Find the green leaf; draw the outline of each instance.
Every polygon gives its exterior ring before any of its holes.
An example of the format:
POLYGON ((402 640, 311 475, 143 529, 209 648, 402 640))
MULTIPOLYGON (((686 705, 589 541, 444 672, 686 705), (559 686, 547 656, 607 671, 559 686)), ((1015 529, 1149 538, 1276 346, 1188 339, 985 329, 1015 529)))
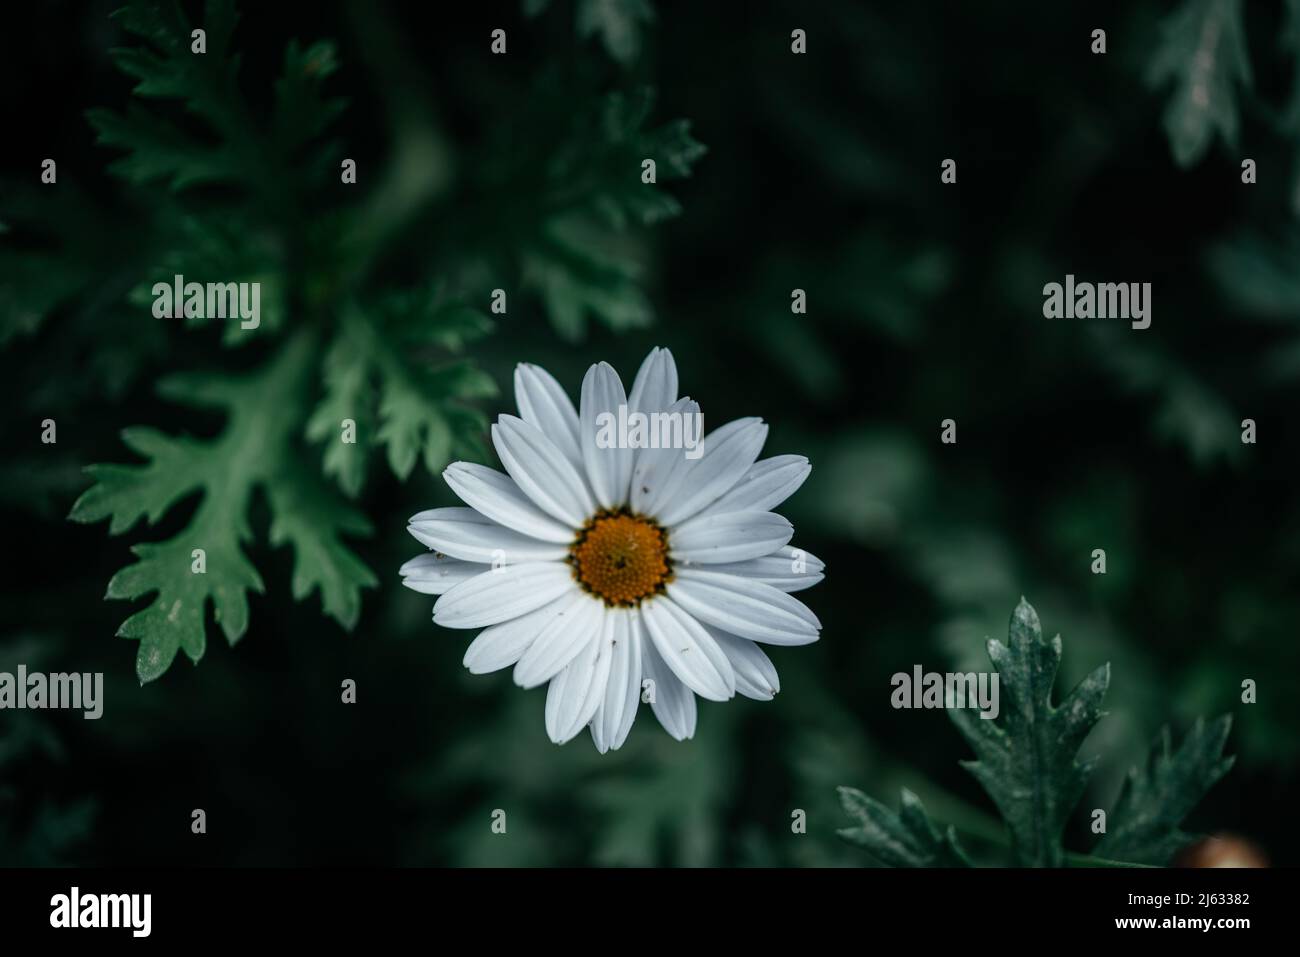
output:
POLYGON ((128 155, 113 162, 108 168, 140 186, 163 180, 174 192, 200 184, 238 178, 239 170, 234 152, 226 146, 198 141, 175 126, 136 105, 130 105, 122 116, 105 109, 87 110, 87 117, 98 133, 97 143, 129 151, 128 155))
POLYGON ((655 160, 656 181, 681 179, 690 176, 695 163, 705 155, 707 148, 690 136, 690 121, 678 119, 652 130, 643 129, 653 109, 655 96, 650 88, 642 87, 630 92, 614 91, 601 102, 597 129, 592 130, 579 126, 577 135, 586 140, 588 147, 580 157, 560 156, 561 169, 571 166, 584 171, 589 179, 595 207, 612 226, 621 230, 631 223, 652 225, 680 214, 680 204, 657 185, 642 182, 642 162, 647 159, 655 160))
POLYGON ((136 0, 114 14, 126 30, 145 41, 147 46, 114 49, 110 54, 119 69, 138 80, 133 92, 139 97, 183 100, 187 111, 203 119, 217 141, 197 138, 156 114, 133 103, 123 116, 104 109, 89 110, 87 117, 99 133, 99 143, 125 150, 128 154, 110 167, 138 185, 165 180, 173 191, 206 182, 242 179, 257 162, 245 143, 251 127, 236 85, 240 57, 227 54, 237 19, 232 0, 208 0, 201 26, 205 31, 206 52, 200 56, 191 52, 191 26, 177 3, 136 0))
POLYGON ((1177 853, 1198 838, 1180 830, 1181 823, 1209 791, 1232 767, 1236 757, 1224 757, 1223 751, 1231 726, 1231 716, 1225 715, 1207 724, 1203 719, 1198 719, 1177 750, 1173 750, 1170 729, 1165 725, 1154 742, 1145 766, 1131 769, 1114 810, 1108 817, 1109 828, 1094 850, 1099 856, 1155 865, 1167 865, 1177 853))
POLYGON ((1022 598, 1011 618, 1007 645, 992 639, 987 651, 1000 676, 1000 716, 996 721, 982 718, 972 709, 953 709, 948 712, 976 753, 977 761, 963 762, 996 804, 1010 831, 1013 854, 1023 866, 1063 866, 1065 858, 1062 834, 1067 818, 1081 796, 1095 761, 1080 764, 1075 754, 1102 713, 1100 709, 1109 685, 1109 664, 1095 669, 1056 707, 1050 702, 1062 651, 1061 637, 1044 640, 1036 611, 1022 598))
POLYGON ((395 475, 404 481, 409 476, 417 460, 422 457, 429 472, 435 475, 449 460, 451 445, 448 424, 434 405, 429 404, 407 376, 393 373, 385 378, 379 412, 382 423, 376 440, 387 447, 389 465, 395 475))
POLYGON ((1239 122, 1235 85, 1250 87, 1252 79, 1239 0, 1188 0, 1164 21, 1160 43, 1149 68, 1147 79, 1152 87, 1161 87, 1172 80, 1173 88, 1163 119, 1175 161, 1182 167, 1192 166, 1204 156, 1217 132, 1229 147, 1236 145, 1239 122))
POLYGON ((641 266, 631 255, 620 254, 617 237, 612 237, 593 224, 576 219, 553 222, 536 244, 526 250, 523 259, 523 284, 539 294, 556 331, 568 341, 579 341, 585 333, 589 316, 594 316, 616 331, 626 331, 649 326, 654 318, 652 306, 637 282, 642 272, 641 266))
POLYGON ((276 133, 279 148, 283 156, 292 156, 296 150, 322 134, 346 107, 346 100, 322 97, 321 86, 338 69, 337 52, 333 43, 325 41, 315 43, 305 49, 295 40, 287 45, 281 77, 275 83, 275 102, 272 126, 276 133))
POLYGON ((857 789, 841 785, 838 789, 843 810, 857 822, 856 826, 836 831, 844 840, 864 848, 885 865, 893 867, 970 867, 971 863, 958 843, 955 830, 951 825, 942 834, 929 817, 918 797, 906 788, 901 789, 900 810, 895 812, 857 789))
POLYGON ((115 15, 127 30, 144 41, 142 46, 114 49, 111 55, 119 69, 139 80, 133 91, 137 97, 182 100, 186 112, 203 121, 195 132, 133 102, 122 115, 106 109, 88 110, 87 117, 99 134, 98 142, 127 152, 109 168, 140 186, 164 181, 174 192, 205 183, 236 182, 261 195, 265 206, 284 218, 293 218, 292 192, 282 189, 285 181, 317 183, 335 164, 334 149, 315 147, 308 154, 302 148, 320 136, 346 105, 344 100, 324 97, 321 84, 338 69, 334 45, 322 41, 304 48, 294 41, 287 46, 282 71, 275 84, 273 108, 268 129, 262 130, 242 96, 238 84, 239 56, 230 53, 231 39, 238 20, 232 0, 208 0, 201 24, 206 33, 206 53, 191 53, 191 26, 175 0, 136 0, 115 15))
POLYGON ((268 495, 273 516, 268 538, 272 545, 290 544, 296 552, 292 586, 294 599, 302 600, 319 587, 324 612, 349 630, 355 627, 361 611, 361 589, 379 585, 375 574, 341 541, 341 535, 370 536, 371 525, 361 513, 338 500, 337 495, 311 471, 291 463, 268 483, 268 495))
POLYGON ((374 428, 374 391, 367 361, 357 353, 349 336, 345 333, 338 335, 322 360, 325 394, 306 424, 306 438, 311 442, 324 444, 323 470, 325 475, 334 478, 347 496, 355 498, 363 489, 374 428), (343 441, 345 424, 349 419, 354 429, 356 442, 343 441))
POLYGON ((640 285, 646 258, 643 235, 632 227, 648 227, 681 214, 681 204, 662 184, 688 175, 707 149, 691 136, 688 121, 675 120, 653 129, 646 129, 655 99, 649 87, 626 92, 616 91, 601 98, 592 108, 572 111, 570 132, 546 163, 546 181, 538 186, 543 214, 529 230, 520 251, 524 285, 538 292, 554 328, 568 341, 582 338, 590 316, 621 332, 649 325, 654 312, 640 285), (642 162, 650 158, 656 162, 656 183, 642 182, 642 162))
MULTIPOLYGON (((158 281, 172 284, 176 275, 182 276, 185 283, 214 281, 257 284, 258 325, 245 329, 239 314, 222 318, 206 313, 197 317, 183 315, 184 298, 173 306, 178 318, 160 321, 180 323, 187 329, 201 328, 215 322, 220 323, 223 345, 234 347, 260 340, 284 328, 288 310, 288 291, 285 278, 287 270, 282 245, 272 233, 237 215, 198 215, 179 212, 167 222, 168 236, 167 251, 142 274, 149 278, 131 289, 127 298, 130 304, 141 310, 151 310, 155 301, 153 286, 158 281)), ((218 295, 213 306, 222 301, 218 295)))
POLYGON ((464 403, 497 395, 496 383, 486 373, 464 360, 447 361, 446 353, 458 351, 464 343, 481 335, 491 324, 482 314, 455 300, 440 300, 435 290, 387 296, 370 309, 350 308, 325 358, 325 394, 307 422, 307 439, 325 444, 324 469, 349 496, 355 496, 363 486, 370 449, 384 445, 391 470, 405 480, 419 460, 435 475, 455 456, 481 459, 481 437, 487 425, 481 414, 464 403), (356 425, 355 444, 341 441, 343 420, 351 419, 356 425))
POLYGON ((74 503, 69 519, 87 523, 110 519, 110 534, 127 532, 143 517, 152 525, 183 499, 197 492, 201 497, 195 513, 183 530, 167 541, 137 544, 131 549, 139 561, 120 570, 109 583, 106 598, 132 600, 154 594, 153 603, 127 618, 117 634, 139 641, 136 670, 142 683, 163 675, 180 650, 196 663, 205 654, 207 605, 232 646, 247 632, 249 591, 264 592, 262 579, 242 548, 252 537, 247 516, 256 488, 266 488, 275 518, 271 542, 295 545, 294 594, 301 599, 319 585, 326 611, 348 628, 357 621, 356 589, 375 584, 374 576, 337 541, 339 532, 362 534, 368 530, 360 516, 318 492, 296 468, 291 440, 300 418, 302 397, 315 348, 309 335, 291 340, 274 360, 246 377, 194 374, 173 376, 159 384, 161 394, 190 406, 219 409, 227 413, 226 429, 213 441, 168 436, 150 429, 127 429, 122 436, 129 448, 149 460, 143 465, 101 465, 88 468, 97 482, 74 503), (195 548, 203 550, 203 571, 197 571, 195 548))

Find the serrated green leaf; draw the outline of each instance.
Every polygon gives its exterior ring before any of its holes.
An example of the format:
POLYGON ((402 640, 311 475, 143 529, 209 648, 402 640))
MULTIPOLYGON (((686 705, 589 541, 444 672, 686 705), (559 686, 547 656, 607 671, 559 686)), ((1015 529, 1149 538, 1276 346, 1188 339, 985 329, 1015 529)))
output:
POLYGON ((216 181, 237 183, 264 196, 267 206, 288 217, 294 208, 277 186, 292 169, 295 180, 316 181, 334 163, 334 150, 319 148, 304 156, 302 147, 319 136, 344 108, 344 100, 322 96, 321 85, 337 68, 334 45, 323 41, 304 48, 295 41, 288 45, 281 74, 275 84, 273 109, 268 130, 260 129, 237 86, 240 57, 229 52, 237 17, 232 0, 208 0, 201 23, 189 24, 178 3, 136 0, 115 15, 128 31, 145 41, 145 45, 112 50, 115 66, 138 81, 132 92, 140 98, 181 100, 187 112, 200 118, 207 129, 197 134, 151 110, 134 103, 121 115, 102 109, 88 111, 87 117, 99 133, 99 142, 127 153, 110 167, 137 185, 163 181, 173 192, 216 181), (197 25, 205 30, 206 53, 191 53, 191 30, 197 25))
POLYGON ((539 294, 557 332, 566 339, 577 342, 585 334, 588 317, 595 316, 612 329, 623 331, 649 326, 653 319, 653 309, 637 281, 642 271, 639 263, 629 255, 619 256, 617 240, 612 237, 600 238, 602 231, 590 222, 571 219, 553 223, 537 243, 524 253, 522 278, 524 285, 539 294))
POLYGON ((175 276, 182 275, 184 283, 257 283, 258 325, 245 329, 240 315, 221 317, 209 314, 206 307, 202 316, 181 315, 185 300, 172 304, 178 318, 159 321, 182 323, 185 328, 201 328, 215 322, 221 323, 223 345, 235 347, 261 340, 281 330, 287 321, 287 291, 284 278, 286 267, 282 250, 274 235, 238 217, 188 214, 178 214, 168 222, 168 251, 143 273, 149 278, 131 289, 127 301, 142 310, 152 310, 156 298, 153 289, 156 282, 173 284, 175 276))
POLYGON ((173 191, 203 183, 244 178, 253 159, 244 143, 250 130, 237 87, 239 56, 228 56, 229 44, 238 18, 232 0, 207 0, 202 24, 189 24, 177 3, 136 0, 113 15, 129 31, 146 42, 149 46, 114 49, 110 54, 119 69, 138 80, 133 91, 139 97, 183 100, 187 111, 205 120, 217 141, 198 139, 156 114, 133 103, 122 117, 108 110, 92 110, 86 115, 99 134, 99 142, 128 152, 111 167, 135 183, 165 181, 173 191), (191 53, 191 30, 198 25, 205 30, 205 54, 191 53))
POLYGON ((295 600, 302 600, 319 587, 323 611, 349 630, 355 627, 361 611, 361 589, 378 585, 377 577, 341 540, 341 535, 368 536, 372 531, 370 524, 361 513, 343 503, 313 473, 294 462, 267 481, 268 496, 273 517, 268 537, 272 546, 291 544, 295 553, 292 589, 295 600))
POLYGON ((105 109, 87 110, 87 118, 98 133, 97 143, 129 151, 127 155, 110 164, 109 169, 140 186, 159 181, 166 182, 170 189, 177 191, 193 186, 237 177, 239 172, 235 156, 230 147, 196 140, 172 124, 133 104, 121 115, 105 109))
POLYGON ((85 469, 97 482, 79 497, 70 516, 74 521, 92 523, 110 517, 110 534, 115 535, 129 531, 142 516, 152 525, 182 498, 203 487, 206 476, 214 465, 218 450, 211 444, 185 437, 173 437, 146 427, 133 427, 122 430, 121 438, 130 450, 150 460, 147 465, 91 465, 85 469))
POLYGON ((326 392, 307 424, 308 440, 325 443, 325 472, 335 477, 346 494, 355 495, 363 483, 369 452, 374 445, 384 445, 390 469, 401 479, 407 478, 419 460, 435 475, 457 454, 478 459, 477 437, 485 428, 483 416, 463 403, 497 395, 495 380, 466 360, 447 361, 445 354, 480 334, 490 325, 481 314, 456 301, 440 302, 428 291, 389 297, 369 310, 350 309, 325 359, 326 392), (342 420, 351 419, 356 425, 356 443, 341 442, 342 420))
MULTIPOLYGON (((630 224, 649 226, 680 214, 680 203, 657 184, 690 176, 693 167, 708 150, 690 135, 690 122, 679 118, 650 131, 643 129, 652 110, 654 97, 649 87, 627 92, 616 91, 606 96, 600 107, 599 141, 583 156, 559 167, 565 176, 571 176, 584 168, 593 185, 590 203, 612 227, 622 230, 630 224), (642 182, 642 164, 647 158, 655 161, 656 183, 642 182)), ((589 140, 593 131, 585 131, 589 140)))
POLYGON ((1170 729, 1165 726, 1154 741, 1145 766, 1131 769, 1113 811, 1108 816, 1108 831, 1097 844, 1095 852, 1099 856, 1155 865, 1167 865, 1176 854, 1198 838, 1180 830, 1181 823, 1209 791, 1232 767, 1236 757, 1224 757, 1223 751, 1231 726, 1231 716, 1225 715, 1207 724, 1203 719, 1198 719, 1177 750, 1173 750, 1170 729))
POLYGON ((139 560, 116 573, 109 583, 105 598, 132 600, 154 593, 156 597, 147 607, 131 615, 118 629, 117 635, 139 641, 135 671, 142 684, 157 679, 168 669, 180 649, 196 664, 206 650, 205 626, 207 603, 211 600, 213 617, 232 646, 246 633, 249 615, 247 592, 263 593, 265 589, 259 574, 243 552, 241 544, 250 537, 242 515, 232 516, 233 507, 247 505, 246 501, 236 501, 229 508, 222 504, 204 508, 181 534, 164 542, 137 544, 130 549, 139 560), (193 572, 194 549, 204 549, 205 574, 193 572), (232 528, 224 523, 233 517, 239 524, 232 528))
POLYGON ((337 52, 333 43, 326 41, 316 42, 305 49, 294 39, 287 46, 281 75, 275 85, 275 109, 272 127, 276 132, 283 155, 291 155, 299 147, 323 133, 347 105, 343 98, 324 98, 321 93, 321 84, 338 69, 337 52))
POLYGON ((1239 124, 1236 85, 1250 87, 1252 79, 1239 0, 1188 0, 1162 24, 1162 36, 1148 72, 1148 84, 1159 88, 1172 80, 1173 88, 1163 118, 1174 159, 1180 167, 1192 166, 1204 156, 1217 132, 1226 144, 1235 147, 1239 124))
POLYGON ((426 402, 422 394, 411 386, 406 376, 392 375, 384 381, 379 410, 381 424, 377 437, 378 442, 386 446, 390 468, 398 478, 406 480, 423 450, 426 468, 435 475, 449 460, 451 445, 448 424, 435 407, 426 402))
POLYGON ((997 806, 1010 831, 1013 855, 1025 866, 1062 866, 1065 859, 1062 835, 1067 818, 1081 796, 1094 762, 1080 763, 1075 755, 1102 713, 1101 706, 1109 684, 1109 664, 1094 670, 1055 707, 1050 700, 1063 649, 1060 637, 1044 640, 1036 611, 1022 598, 1011 618, 1007 645, 994 640, 988 643, 989 655, 1000 676, 1000 717, 993 721, 970 709, 950 709, 948 713, 979 758, 962 764, 974 775, 997 806))
POLYGON ((843 810, 858 822, 856 826, 837 830, 838 835, 845 840, 864 848, 882 863, 892 867, 970 867, 970 861, 958 843, 955 830, 950 825, 942 834, 929 817, 918 797, 906 788, 901 789, 900 810, 895 812, 857 789, 841 785, 838 789, 843 810))
POLYGON ((368 530, 360 515, 316 489, 315 479, 298 472, 292 443, 315 350, 313 338, 303 335, 291 340, 275 359, 250 375, 178 374, 159 382, 159 393, 184 404, 225 411, 228 423, 214 441, 171 437, 147 428, 129 429, 122 436, 129 447, 149 461, 141 465, 91 467, 97 482, 76 501, 69 518, 82 523, 110 519, 110 532, 123 533, 145 517, 152 524, 182 499, 196 492, 201 496, 195 515, 179 534, 163 542, 138 544, 131 549, 139 561, 120 570, 109 583, 106 598, 132 600, 154 594, 153 602, 127 619, 118 634, 138 641, 137 674, 142 683, 161 677, 181 649, 196 663, 204 654, 206 610, 211 601, 213 616, 232 646, 245 634, 248 623, 248 591, 263 592, 262 579, 242 549, 251 537, 247 515, 255 489, 265 487, 273 505, 272 544, 291 543, 295 548, 294 595, 301 599, 319 586, 325 610, 348 628, 357 621, 359 589, 375 584, 374 576, 337 540, 340 533, 363 534, 368 530), (195 548, 203 551, 203 571, 197 571, 195 548))
POLYGON ((375 399, 368 361, 356 352, 351 337, 342 332, 332 344, 323 359, 324 395, 306 424, 306 437, 309 442, 324 444, 323 470, 325 475, 334 478, 347 496, 355 498, 363 488, 375 427, 375 399), (345 428, 349 420, 354 431, 353 441, 344 441, 345 428))
POLYGON ((638 283, 644 270, 642 240, 632 227, 649 227, 681 213, 681 204, 662 184, 688 175, 706 148, 691 137, 686 120, 672 121, 652 130, 644 129, 655 103, 651 89, 640 88, 627 92, 616 91, 603 97, 592 109, 575 111, 570 134, 546 163, 546 182, 541 188, 543 209, 549 211, 530 231, 520 251, 523 284, 538 293, 554 328, 568 341, 583 337, 590 316, 619 331, 643 327, 653 321, 653 310, 638 283), (642 182, 642 163, 649 158, 656 163, 656 183, 642 182))

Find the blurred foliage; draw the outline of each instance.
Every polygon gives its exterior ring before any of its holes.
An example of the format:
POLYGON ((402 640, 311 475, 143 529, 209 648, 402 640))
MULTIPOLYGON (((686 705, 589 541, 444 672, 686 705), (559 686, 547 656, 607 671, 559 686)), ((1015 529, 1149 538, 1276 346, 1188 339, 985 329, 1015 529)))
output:
POLYGON ((14 55, 0 66, 24 149, 8 151, 0 184, 0 385, 7 408, 0 504, 23 559, 1 587, 19 636, 0 642, 7 659, 63 670, 105 671, 106 716, 32 715, 60 744, 60 760, 4 715, 0 738, 25 749, 0 770, 0 859, 172 863, 710 864, 844 866, 1006 856, 1008 840, 995 803, 957 763, 972 754, 941 714, 890 708, 890 675, 911 669, 975 671, 1021 593, 1069 640, 1061 687, 1110 661, 1109 710, 1078 751, 1105 755, 1058 831, 1063 848, 1092 847, 1085 808, 1107 808, 1114 831, 1095 853, 1120 859, 1219 828, 1247 835, 1281 863, 1298 858, 1300 833, 1277 809, 1299 798, 1300 512, 1290 478, 1300 464, 1291 422, 1299 380, 1300 8, 1222 0, 1105 0, 1034 18, 1015 5, 775 3, 734 14, 625 0, 529 0, 421 9, 357 0, 318 5, 160 5, 110 20, 114 1, 56 2, 13 11, 14 55), (602 358, 629 375, 651 344, 668 345, 709 422, 760 414, 773 424, 767 452, 807 454, 814 474, 785 512, 829 574, 808 599, 825 626, 818 645, 774 652, 783 690, 774 702, 704 706, 695 740, 672 743, 643 710, 624 750, 601 757, 583 740, 556 749, 542 730, 542 695, 461 670, 464 636, 432 627, 427 600, 397 587, 409 514, 453 500, 435 473, 451 457, 486 459, 481 423, 512 403, 494 390, 520 361, 539 362, 568 384, 602 358), (174 275, 262 282, 262 326, 150 318, 151 284, 174 275), (1153 283, 1152 328, 1042 318, 1042 286, 1064 277, 1153 283), (149 589, 193 612, 211 597, 227 637, 257 637, 140 688, 114 640, 122 603, 101 601, 106 583, 145 602, 127 613, 149 678, 181 647, 194 656, 212 626, 201 613, 150 626, 149 589), (840 838, 840 785, 853 784, 898 855, 878 861, 840 838), (80 494, 79 517, 138 530, 136 562, 119 538, 62 520, 80 494), (208 537, 209 591, 190 592, 189 538, 208 537), (1214 786, 1228 725, 1198 719, 1230 713, 1235 767, 1214 786), (215 841, 188 841, 193 807, 207 808, 215 841), (184 549, 184 580, 154 569, 162 550, 184 549), (189 27, 209 28, 205 60, 188 55, 189 27), (42 157, 58 158, 58 186, 38 183, 42 157), (342 418, 357 421, 357 446, 337 442, 342 418), (342 158, 357 160, 357 184, 337 181, 342 158), (58 421, 58 444, 38 443, 44 418, 58 421), (958 444, 939 443, 942 419, 958 421, 958 444), (509 54, 488 52, 495 28, 508 31, 509 54), (339 704, 343 679, 357 680, 358 704, 339 704), (641 159, 656 159, 659 184, 641 183, 641 159), (793 28, 807 30, 808 54, 790 53, 793 28), (940 184, 939 165, 957 159, 958 183, 940 184), (806 290, 808 313, 791 313, 791 290, 806 290), (1244 678, 1258 682, 1258 703, 1241 704, 1244 678), (1244 418, 1256 421, 1258 444, 1240 442, 1244 418), (1242 183, 1242 159, 1257 162, 1258 183, 1242 183), (508 812, 507 834, 492 833, 493 810, 508 812), (1090 52, 1096 28, 1107 30, 1107 53, 1090 52))

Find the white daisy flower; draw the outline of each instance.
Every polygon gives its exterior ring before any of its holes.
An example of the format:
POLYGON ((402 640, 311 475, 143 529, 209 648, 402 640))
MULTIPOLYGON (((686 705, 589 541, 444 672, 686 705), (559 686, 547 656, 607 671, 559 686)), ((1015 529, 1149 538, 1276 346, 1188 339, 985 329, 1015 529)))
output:
MULTIPOLYGON (((424 511, 412 517, 408 531, 433 552, 413 559, 400 568, 406 586, 438 597, 433 621, 447 628, 482 629, 467 650, 463 664, 476 675, 514 666, 514 682, 527 689, 549 682, 544 718, 550 740, 563 744, 588 726, 601 753, 624 744, 643 696, 667 732, 679 741, 694 736, 697 697, 724 702, 736 693, 766 701, 780 690, 776 670, 761 645, 802 645, 818 640, 818 618, 792 594, 823 579, 823 562, 789 544, 794 529, 771 510, 799 488, 811 470, 806 458, 792 454, 757 460, 768 429, 759 418, 738 419, 712 431, 694 448, 637 447, 663 444, 636 432, 636 413, 677 413, 681 423, 698 423, 698 404, 678 395, 677 369, 670 351, 656 348, 645 359, 628 396, 616 371, 606 363, 591 366, 583 381, 579 411, 553 376, 538 366, 519 364, 514 379, 519 416, 501 415, 491 435, 506 473, 463 461, 448 466, 443 477, 466 506, 424 511), (622 442, 610 440, 618 423, 631 423, 622 442)), ((674 434, 690 446, 690 428, 674 434)))

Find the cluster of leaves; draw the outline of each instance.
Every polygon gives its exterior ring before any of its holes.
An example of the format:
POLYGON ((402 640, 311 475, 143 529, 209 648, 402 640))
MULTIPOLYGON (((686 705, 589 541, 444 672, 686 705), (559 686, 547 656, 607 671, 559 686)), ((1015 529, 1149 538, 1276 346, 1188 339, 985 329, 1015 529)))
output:
MULTIPOLYGON (((996 805, 1008 833, 1011 859, 1020 866, 1061 867, 1072 861, 1063 844, 1067 821, 1083 794, 1097 760, 1079 761, 1078 751, 1100 717, 1110 678, 1109 664, 1096 668, 1056 705, 1051 700, 1063 649, 1060 635, 1045 641, 1036 611, 1022 598, 1010 621, 1008 642, 989 641, 988 654, 1000 677, 1001 716, 991 721, 972 708, 955 708, 948 712, 978 758, 963 763, 996 805)), ((1163 866, 1196 838, 1179 829, 1184 819, 1235 761, 1222 753, 1231 724, 1229 715, 1207 724, 1199 720, 1178 749, 1173 750, 1168 728, 1163 729, 1146 766, 1133 769, 1106 820, 1107 826, 1091 857, 1075 856, 1075 863, 1101 862, 1163 866)), ((956 828, 938 829, 916 796, 904 788, 898 813, 850 786, 839 789, 844 810, 857 822, 839 833, 886 865, 913 867, 971 866, 971 859, 958 843, 956 828)))
MULTIPOLYGON (((92 109, 87 115, 102 145, 122 153, 109 168, 127 183, 128 230, 120 212, 106 212, 103 228, 86 231, 82 212, 65 231, 47 205, 30 203, 31 220, 51 223, 44 243, 6 251, 4 289, 0 341, 33 334, 52 314, 108 312, 137 327, 150 310, 155 282, 218 280, 261 284, 260 324, 224 320, 218 333, 230 359, 203 371, 176 371, 158 378, 157 393, 171 403, 224 421, 213 435, 168 434, 142 425, 123 430, 122 441, 141 463, 90 467, 95 484, 77 499, 69 518, 85 524, 107 520, 113 536, 166 520, 178 530, 167 539, 134 544, 136 561, 111 578, 108 599, 153 599, 125 620, 118 634, 139 642, 135 671, 143 683, 163 675, 181 650, 196 663, 204 653, 208 611, 232 645, 249 630, 249 596, 267 587, 248 554, 262 502, 269 510, 268 543, 293 549, 292 594, 300 600, 318 591, 324 613, 348 630, 359 621, 362 592, 379 581, 349 541, 374 532, 354 500, 364 491, 377 452, 397 479, 407 479, 418 463, 435 475, 453 458, 484 459, 486 420, 475 404, 497 395, 497 386, 464 352, 493 328, 484 310, 492 287, 535 288, 556 327, 572 338, 581 334, 588 313, 618 327, 642 325, 651 317, 635 256, 617 247, 640 242, 631 227, 651 224, 679 211, 671 196, 639 179, 641 158, 655 158, 664 179, 685 175, 702 152, 681 121, 645 131, 653 99, 647 91, 614 92, 582 101, 568 139, 542 133, 521 154, 541 160, 541 184, 531 164, 502 166, 492 188, 535 197, 508 239, 505 257, 472 250, 473 262, 450 255, 419 266, 423 278, 403 285, 379 274, 424 208, 472 207, 474 184, 459 198, 428 167, 400 154, 370 190, 340 182, 341 143, 332 131, 346 103, 326 90, 339 65, 333 44, 289 42, 265 112, 242 91, 234 0, 208 0, 195 24, 173 0, 133 0, 114 17, 136 42, 111 52, 116 66, 135 81, 126 110, 92 109), (197 497, 192 513, 179 525, 173 514, 197 497), (203 52, 192 50, 194 28, 203 29, 203 52)), ((621 61, 635 55, 641 11, 596 3, 579 11, 578 32, 598 34, 621 61)), ((187 312, 174 325, 206 337, 217 320, 187 312)), ((148 371, 152 358, 138 350, 128 378, 148 371)))

